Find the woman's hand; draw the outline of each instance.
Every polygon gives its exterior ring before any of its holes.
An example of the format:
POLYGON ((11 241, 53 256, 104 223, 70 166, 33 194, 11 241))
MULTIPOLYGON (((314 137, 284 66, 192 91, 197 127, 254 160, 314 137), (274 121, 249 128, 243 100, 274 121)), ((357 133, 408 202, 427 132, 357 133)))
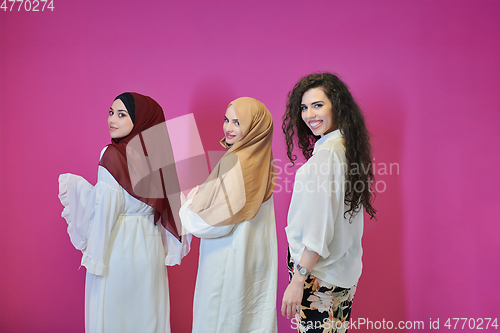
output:
MULTIPOLYGON (((282 305, 282 315, 286 316, 289 320, 291 315, 300 314, 304 288, 304 284, 307 277, 302 275, 295 271, 295 273, 293 276, 289 285, 285 291, 283 298, 282 305)), ((299 264, 310 272, 315 265, 319 257, 319 254, 305 247, 299 264)))
POLYGON ((296 314, 300 314, 304 287, 305 277, 303 277, 298 274, 294 274, 292 280, 286 289, 283 296, 281 312, 283 316, 284 316, 288 319, 296 314))
POLYGON ((184 203, 187 201, 186 197, 182 191, 181 190, 180 196, 181 206, 185 204, 184 203))
POLYGON ((199 189, 199 186, 197 186, 191 190, 188 194, 187 196, 187 200, 189 200, 193 198, 195 196, 199 189))
POLYGON ((181 191, 180 195, 181 205, 185 205, 183 204, 188 200, 192 199, 198 191, 199 187, 200 186, 197 186, 191 190, 186 197, 182 191, 181 191))

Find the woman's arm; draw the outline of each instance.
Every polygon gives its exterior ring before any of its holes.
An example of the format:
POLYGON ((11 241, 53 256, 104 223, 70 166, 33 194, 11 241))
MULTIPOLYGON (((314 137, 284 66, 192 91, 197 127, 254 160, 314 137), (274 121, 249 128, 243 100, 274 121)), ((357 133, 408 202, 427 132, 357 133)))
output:
MULTIPOLYGON (((290 283, 286 289, 283 298, 281 311, 283 316, 286 316, 288 320, 292 314, 293 317, 296 313, 300 313, 302 298, 303 296, 304 284, 307 278, 307 276, 300 275, 297 270, 294 270, 294 274, 290 283)), ((319 258, 319 254, 313 251, 311 251, 305 248, 303 254, 299 263, 300 266, 306 268, 310 273, 319 258)))
MULTIPOLYGON (((225 236, 229 234, 233 229, 235 225, 217 226, 213 226, 207 223, 197 214, 192 211, 189 207, 192 203, 192 199, 187 199, 183 204, 179 212, 179 216, 181 220, 182 225, 188 232, 197 237, 202 238, 217 238, 225 236)), ((189 194, 188 197, 192 197, 189 194)), ((180 201, 183 201, 182 197, 180 201)), ((183 195, 181 192, 181 196, 183 195)))
POLYGON ((86 267, 88 272, 93 274, 103 276, 105 269, 105 265, 108 247, 112 231, 119 215, 125 211, 125 204, 124 191, 108 170, 99 165, 98 177, 98 181, 96 185, 96 197, 94 203, 94 212, 91 218, 91 224, 88 233, 88 238, 87 247, 84 253, 81 264, 86 267))
MULTIPOLYGON (((299 264, 311 272, 320 256, 326 258, 330 256, 329 247, 334 235, 334 223, 335 217, 342 204, 341 202, 342 182, 337 176, 342 177, 342 168, 339 160, 330 149, 321 149, 314 154, 302 168, 298 171, 295 179, 294 192, 291 200, 286 231, 291 253, 297 256, 302 252, 299 264)), ((305 277, 295 273, 283 296, 282 309, 282 314, 288 318, 292 315, 300 313, 305 277)))

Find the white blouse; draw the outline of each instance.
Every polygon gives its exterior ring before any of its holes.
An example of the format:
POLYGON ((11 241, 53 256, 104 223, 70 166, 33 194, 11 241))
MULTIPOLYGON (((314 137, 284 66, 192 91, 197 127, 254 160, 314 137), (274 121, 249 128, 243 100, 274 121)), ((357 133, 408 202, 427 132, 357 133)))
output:
POLYGON ((344 204, 345 185, 345 176, 347 165, 342 136, 339 129, 324 136, 316 142, 312 156, 296 173, 293 193, 288 214, 288 225, 285 230, 288 238, 290 253, 295 265, 299 263, 305 247, 311 251, 317 252, 320 256, 311 274, 324 281, 340 287, 349 288, 356 284, 361 274, 362 268, 362 247, 361 242, 363 230, 363 214, 362 210, 349 222, 349 213, 344 218, 344 212, 350 208, 344 204))

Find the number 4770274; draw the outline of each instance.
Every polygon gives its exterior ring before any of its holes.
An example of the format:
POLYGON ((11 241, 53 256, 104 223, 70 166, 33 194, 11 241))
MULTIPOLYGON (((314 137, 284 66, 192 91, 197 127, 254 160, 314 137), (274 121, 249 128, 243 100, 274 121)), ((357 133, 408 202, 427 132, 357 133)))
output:
POLYGON ((498 329, 497 318, 448 318, 444 326, 450 329, 471 329, 469 330, 476 329, 487 329, 491 327, 498 329))
POLYGON ((3 0, 2 5, 1 3, 0 9, 3 9, 5 11, 15 11, 17 7, 17 11, 31 11, 36 12, 41 11, 45 11, 45 9, 53 11, 54 7, 53 0, 3 0))

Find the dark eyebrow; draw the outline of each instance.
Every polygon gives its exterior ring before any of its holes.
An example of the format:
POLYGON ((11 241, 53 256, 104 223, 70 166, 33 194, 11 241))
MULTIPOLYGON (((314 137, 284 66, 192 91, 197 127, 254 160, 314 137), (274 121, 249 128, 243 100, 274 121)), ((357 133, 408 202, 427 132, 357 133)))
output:
MULTIPOLYGON (((311 105, 315 105, 319 103, 326 103, 323 101, 314 101, 316 102, 312 102, 311 105)), ((301 106, 308 106, 304 103, 301 103, 300 107, 301 106)))
MULTIPOLYGON (((120 109, 116 110, 117 113, 118 112, 124 112, 128 113, 128 111, 127 110, 123 110, 120 109)), ((110 107, 110 111, 115 111, 115 110, 112 109, 112 107, 110 107)))

